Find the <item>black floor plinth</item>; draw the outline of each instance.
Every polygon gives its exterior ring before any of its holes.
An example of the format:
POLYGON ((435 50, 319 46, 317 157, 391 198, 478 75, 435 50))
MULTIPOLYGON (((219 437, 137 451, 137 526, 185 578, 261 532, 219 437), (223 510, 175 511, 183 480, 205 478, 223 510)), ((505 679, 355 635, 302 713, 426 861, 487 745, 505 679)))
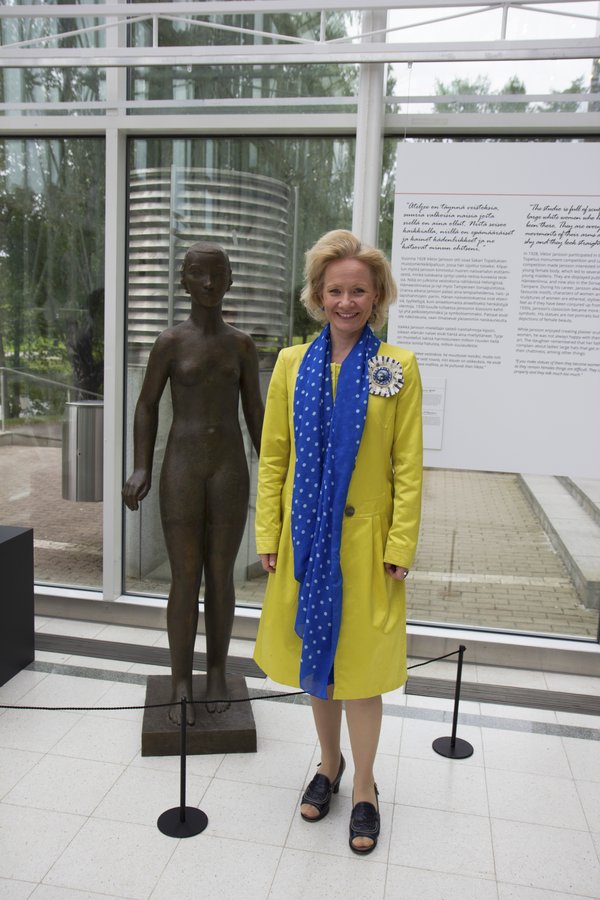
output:
MULTIPOLYGON (((186 752, 190 755, 224 753, 257 752, 256 728, 245 680, 241 675, 227 675, 228 698, 233 701, 229 709, 221 713, 209 713, 203 703, 195 703, 196 723, 186 727, 186 752)), ((145 709, 142 728, 142 756, 181 755, 181 729, 169 721, 167 707, 145 709)), ((171 676, 148 676, 145 705, 168 703, 171 695, 171 676)), ((193 676, 193 697, 199 700, 204 697, 206 689, 206 675, 193 676)))
POLYGON ((0 530, 0 685, 4 684, 34 660, 34 581, 33 558, 33 529, 1 525, 0 530))

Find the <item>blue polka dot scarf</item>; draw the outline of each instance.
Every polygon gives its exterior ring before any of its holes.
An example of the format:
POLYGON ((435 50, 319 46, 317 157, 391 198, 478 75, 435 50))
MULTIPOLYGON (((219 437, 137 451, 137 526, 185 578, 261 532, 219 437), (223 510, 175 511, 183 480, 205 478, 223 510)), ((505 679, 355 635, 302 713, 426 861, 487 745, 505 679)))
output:
POLYGON ((294 393, 294 431, 297 461, 295 469, 292 502, 292 538, 294 553, 294 575, 300 586, 295 630, 303 642, 300 669, 300 687, 311 695, 327 699, 327 685, 333 681, 333 665, 340 629, 343 589, 340 556, 342 525, 348 490, 364 428, 368 399, 368 360, 377 353, 380 341, 366 325, 360 338, 341 365, 334 402, 331 378, 331 346, 329 324, 316 340, 310 345, 300 365, 294 393))

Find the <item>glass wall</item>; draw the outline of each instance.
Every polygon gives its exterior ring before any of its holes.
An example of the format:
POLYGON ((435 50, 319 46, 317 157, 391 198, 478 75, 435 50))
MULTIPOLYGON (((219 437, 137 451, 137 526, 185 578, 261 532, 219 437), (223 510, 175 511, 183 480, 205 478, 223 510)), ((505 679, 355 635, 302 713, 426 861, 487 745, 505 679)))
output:
POLYGON ((97 174, 104 171, 104 140, 96 138, 44 139, 4 139, 0 143, 0 416, 0 505, 3 523, 34 528, 36 582, 98 588, 102 582, 102 406, 104 358, 104 181, 97 174))
MULTIPOLYGON (((233 268, 233 284, 224 301, 225 319, 253 337, 259 353, 261 382, 265 392, 278 349, 292 341, 303 341, 315 331, 315 325, 297 301, 301 287, 304 251, 324 232, 334 227, 351 227, 354 143, 352 139, 246 137, 242 138, 132 139, 129 154, 129 243, 127 329, 128 341, 126 440, 126 458, 132 466, 132 421, 150 347, 162 329, 189 316, 189 301, 179 283, 181 263, 186 250, 195 240, 214 240, 226 248, 233 268)), ((157 485, 170 419, 170 399, 167 391, 161 402, 159 430, 154 459, 154 488, 138 512, 125 514, 125 583, 127 592, 166 595, 170 576, 160 522, 157 485)), ((235 571, 238 602, 260 605, 264 586, 254 547, 253 513, 256 460, 246 434, 246 447, 252 486, 250 513, 235 571)))
MULTIPOLYGON (((315 329, 298 304, 303 253, 328 228, 351 226, 353 140, 348 139, 249 138, 133 139, 130 145, 127 455, 131 466, 133 413, 149 350, 160 329, 187 316, 187 299, 177 284, 182 256, 190 242, 201 238, 216 239, 228 248, 234 267, 234 281, 244 286, 225 300, 228 319, 252 335, 259 349, 263 390, 267 385, 276 351, 287 342, 306 340, 315 329), (242 243, 249 232, 258 244, 265 268, 255 270, 242 243), (256 189, 268 207, 275 232, 260 234, 261 219, 256 206, 256 189), (283 269, 284 279, 272 278, 283 269), (261 326, 261 307, 267 311, 261 326)), ((566 560, 557 553, 518 473, 428 469, 425 474, 425 494, 420 544, 408 591, 410 621, 596 639, 599 611, 586 606, 566 560)), ((126 514, 125 581, 128 593, 164 595, 168 592, 170 573, 163 542, 156 488, 139 513, 126 514)), ((237 603, 260 607, 266 583, 254 553, 252 497, 248 524, 236 566, 237 603)), ((384 144, 380 245, 391 253, 396 139, 388 138, 384 144)), ((155 460, 156 486, 170 419, 169 398, 164 397, 155 460)), ((248 466, 254 480, 257 462, 247 440, 248 466)), ((399 274, 400 300, 402 304, 402 278, 399 274)))
MULTIPOLYGON (((598 497, 599 481, 546 476, 540 480, 512 472, 430 468, 425 471, 422 523, 416 560, 407 585, 408 614, 411 622, 538 634, 564 635, 596 641, 600 617, 589 578, 579 576, 576 550, 600 558, 598 497), (537 490, 552 498, 553 508, 548 515, 540 504, 537 490), (564 528, 581 533, 581 541, 564 541, 564 528)), ((485 299, 491 288, 482 284, 482 296, 474 297, 472 281, 460 285, 460 275, 450 273, 450 266, 461 266, 460 254, 449 252, 446 262, 429 255, 419 277, 407 267, 396 272, 399 289, 399 320, 402 324, 403 291, 410 295, 413 316, 425 282, 437 288, 440 307, 447 304, 454 314, 428 323, 440 352, 459 353, 455 326, 493 326, 485 314, 485 299), (457 296, 462 290, 476 306, 462 314, 457 296)), ((399 172, 400 186, 392 174, 383 193, 381 228, 382 244, 389 255, 392 250, 391 224, 394 214, 394 190, 413 189, 403 183, 399 172)), ((492 137, 447 135, 443 138, 402 138, 410 143, 445 142, 569 142, 552 136, 492 137)), ((427 356, 409 343, 432 375, 446 376, 447 371, 436 359, 436 351, 430 347, 427 356)), ((394 160, 400 140, 386 138, 385 158, 394 160)), ((520 275, 520 259, 507 260, 517 282, 520 275)), ((464 363, 452 361, 453 369, 468 371, 470 363, 465 356, 464 363)), ((478 396, 477 372, 472 371, 472 395, 478 396)), ((594 301, 597 310, 599 298, 597 288, 594 301)), ((554 353, 544 347, 542 353, 554 353)))
MULTIPOLYGON (((253 65, 235 63, 226 67, 219 65, 192 65, 163 67, 159 69, 136 68, 131 71, 130 94, 132 101, 140 105, 139 111, 174 114, 202 111, 225 114, 235 111, 248 113, 277 108, 279 112, 313 108, 317 101, 329 111, 345 111, 356 108, 355 98, 360 68, 355 65, 326 64, 302 65, 293 64, 253 65)), ((194 20, 160 20, 155 31, 151 19, 134 24, 131 29, 131 43, 133 47, 151 46, 154 39, 162 47, 180 46, 183 54, 190 48, 244 47, 250 45, 278 45, 285 35, 299 43, 324 39, 331 41, 359 33, 360 16, 355 12, 331 12, 323 26, 320 10, 307 13, 197 16, 194 20)))
MULTIPOLYGON (((106 96, 106 80, 104 72, 94 67, 70 67, 40 68, 33 66, 29 68, 8 67, 0 70, 0 104, 4 104, 0 114, 25 116, 34 114, 40 104, 68 104, 71 111, 81 115, 93 114, 106 96)), ((69 18, 64 19, 39 16, 35 18, 0 17, 0 45, 17 43, 28 49, 38 48, 42 53, 45 48, 58 46, 91 50, 104 46, 104 32, 97 28, 98 20, 91 17, 69 18), (57 36, 65 34, 58 43, 57 36)), ((48 110, 49 114, 57 114, 57 110, 48 110)))
MULTIPOLYGON (((388 103, 391 112, 498 115, 503 114, 579 113, 583 115, 598 109, 599 75, 599 59, 588 57, 495 59, 491 53, 487 60, 478 60, 419 62, 417 58, 411 65, 392 64, 388 103)), ((503 7, 471 9, 445 7, 444 14, 451 17, 441 23, 436 18, 429 22, 421 9, 390 10, 388 26, 392 30, 388 35, 388 41, 425 42, 439 40, 442 32, 444 42, 497 41, 503 36, 509 41, 537 41, 592 38, 598 34, 598 6, 595 0, 583 0, 563 5, 558 3, 534 7, 503 7)))

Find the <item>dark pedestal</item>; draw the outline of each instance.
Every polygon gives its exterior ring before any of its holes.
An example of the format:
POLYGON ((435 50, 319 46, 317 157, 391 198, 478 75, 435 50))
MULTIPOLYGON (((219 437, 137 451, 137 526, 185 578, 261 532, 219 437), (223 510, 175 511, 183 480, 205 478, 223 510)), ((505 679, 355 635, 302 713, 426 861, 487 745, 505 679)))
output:
POLYGON ((33 529, 0 525, 0 686, 5 683, 34 660, 34 605, 33 572, 33 529))
MULTIPOLYGON (((196 720, 195 725, 186 727, 187 755, 202 754, 256 752, 257 746, 255 722, 244 677, 237 675, 227 675, 228 697, 232 700, 245 702, 233 702, 227 711, 220 713, 209 713, 203 703, 195 704, 196 720)), ((161 707, 153 709, 145 709, 142 727, 142 756, 179 755, 181 750, 180 728, 171 723, 168 717, 168 708, 161 707)), ((168 703, 171 695, 171 676, 148 676, 145 705, 168 703)), ((193 693, 195 698, 203 698, 206 688, 206 675, 193 676, 193 693)))

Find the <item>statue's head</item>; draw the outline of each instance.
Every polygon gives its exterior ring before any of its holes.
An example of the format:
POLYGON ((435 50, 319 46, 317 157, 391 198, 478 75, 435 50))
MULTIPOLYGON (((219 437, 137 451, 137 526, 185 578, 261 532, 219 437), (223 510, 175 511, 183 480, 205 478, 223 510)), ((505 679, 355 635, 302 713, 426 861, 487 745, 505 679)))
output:
POLYGON ((202 275, 202 273, 210 273, 212 277, 221 275, 224 285, 223 294, 229 290, 233 282, 230 260, 228 254, 222 246, 216 243, 204 241, 197 241, 189 247, 184 257, 181 270, 181 284, 187 293, 191 293, 190 288, 187 282, 190 275, 202 275))

